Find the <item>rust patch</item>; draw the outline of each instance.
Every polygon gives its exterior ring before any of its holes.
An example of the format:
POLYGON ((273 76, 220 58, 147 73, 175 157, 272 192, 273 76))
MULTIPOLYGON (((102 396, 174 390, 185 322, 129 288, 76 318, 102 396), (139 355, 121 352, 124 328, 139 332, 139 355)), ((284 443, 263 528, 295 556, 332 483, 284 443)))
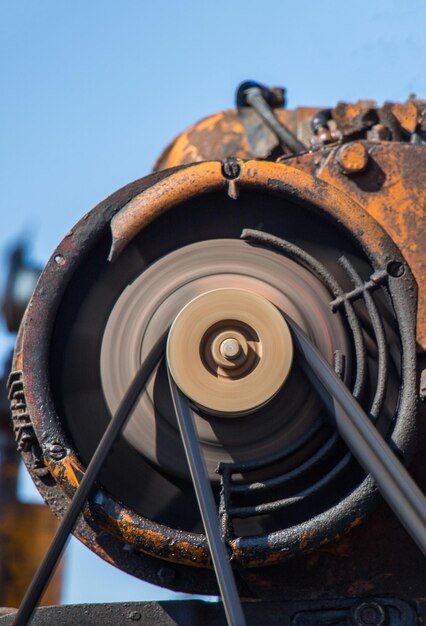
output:
POLYGON ((113 241, 110 253, 110 261, 117 257, 131 239, 153 219, 172 207, 192 197, 227 186, 227 182, 223 176, 221 164, 217 162, 207 162, 181 169, 146 190, 134 198, 115 215, 111 222, 111 228, 113 241))
POLYGON ((377 122, 376 102, 372 100, 362 100, 357 103, 348 103, 340 102, 332 111, 332 116, 343 136, 349 136, 367 129, 377 122))
MULTIPOLYGON (((251 147, 243 125, 237 110, 233 109, 214 114, 198 122, 183 132, 168 145, 156 162, 153 169, 155 171, 202 161, 223 160, 229 157, 234 157, 244 159, 256 157, 251 147)), ((321 109, 317 107, 300 107, 294 110, 282 109, 276 109, 275 113, 281 122, 294 133, 301 137, 303 142, 308 143, 311 134, 310 123, 311 118, 321 109)), ((275 159, 271 154, 268 158, 275 159)))
POLYGON ((52 461, 49 457, 45 456, 45 463, 53 477, 59 482, 67 484, 73 490, 77 489, 81 482, 80 478, 83 475, 84 471, 81 465, 77 462, 73 455, 64 457, 60 462, 52 461))
POLYGON ((305 531, 301 536, 299 544, 300 548, 303 550, 311 543, 312 539, 314 539, 316 535, 317 534, 313 531, 305 531))
POLYGON ((338 152, 338 161, 343 172, 347 174, 354 174, 363 171, 367 165, 368 159, 368 153, 364 144, 360 142, 355 142, 344 145, 338 152))
POLYGON ((417 125, 418 114, 418 110, 413 101, 409 100, 408 102, 404 103, 396 103, 392 105, 392 112, 395 117, 398 121, 401 127, 408 133, 414 133, 416 129, 417 125))
POLYGON ((426 176, 422 175, 426 168, 426 151, 424 146, 385 142, 371 145, 371 157, 367 169, 355 178, 343 177, 334 151, 319 173, 320 178, 346 194, 350 198, 355 199, 386 231, 396 244, 407 261, 416 279, 419 289, 417 324, 417 338, 420 345, 426 350, 426 231, 425 227, 426 213, 426 176))

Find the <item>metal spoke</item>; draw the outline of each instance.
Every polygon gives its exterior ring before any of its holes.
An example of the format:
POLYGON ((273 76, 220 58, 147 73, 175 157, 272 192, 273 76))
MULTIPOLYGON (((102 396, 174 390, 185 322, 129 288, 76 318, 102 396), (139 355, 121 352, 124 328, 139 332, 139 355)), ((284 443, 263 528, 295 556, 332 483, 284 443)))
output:
POLYGON ((331 367, 298 326, 288 318, 286 319, 292 331, 295 346, 301 358, 301 364, 308 378, 323 401, 325 406, 335 421, 338 431, 356 458, 366 471, 372 474, 383 496, 424 554, 426 554, 426 499, 424 495, 350 392, 331 367))
POLYGON ((182 394, 168 370, 169 380, 173 401, 185 451, 197 498, 205 530, 220 591, 222 597, 227 620, 230 626, 245 626, 245 620, 232 569, 227 555, 225 546, 219 533, 218 514, 214 498, 191 413, 186 397, 182 394))
POLYGON ((109 424, 89 464, 81 482, 59 527, 52 542, 27 591, 13 622, 13 626, 26 626, 52 574, 69 536, 83 508, 106 459, 133 409, 154 368, 163 354, 166 343, 167 331, 154 346, 132 382, 115 415, 109 424))

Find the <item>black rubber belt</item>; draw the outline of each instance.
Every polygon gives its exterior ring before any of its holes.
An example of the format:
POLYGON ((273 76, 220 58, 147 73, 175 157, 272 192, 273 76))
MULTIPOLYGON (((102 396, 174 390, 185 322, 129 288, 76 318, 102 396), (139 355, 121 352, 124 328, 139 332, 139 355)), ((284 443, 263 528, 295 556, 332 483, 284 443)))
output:
POLYGON ((286 318, 291 329, 296 349, 300 357, 302 368, 333 419, 340 434, 365 471, 373 476, 382 495, 421 550, 426 556, 426 498, 359 404, 328 363, 299 327, 291 320, 286 318))
POLYGON ((135 377, 107 428, 94 454, 55 535, 44 558, 28 588, 13 622, 13 626, 26 626, 56 566, 69 536, 87 500, 105 461, 134 407, 154 368, 164 353, 168 330, 159 340, 152 349, 135 377))
POLYGON ((226 548, 219 532, 218 513, 196 430, 194 424, 190 408, 187 400, 175 383, 169 370, 167 371, 175 410, 188 463, 207 538, 228 624, 232 626, 245 626, 246 623, 232 569, 226 552, 226 548))

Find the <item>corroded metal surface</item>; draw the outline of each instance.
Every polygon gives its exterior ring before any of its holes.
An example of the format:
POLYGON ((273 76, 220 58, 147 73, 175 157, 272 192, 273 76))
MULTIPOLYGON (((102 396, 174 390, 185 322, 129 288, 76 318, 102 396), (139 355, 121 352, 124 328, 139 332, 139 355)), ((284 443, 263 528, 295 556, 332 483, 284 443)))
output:
MULTIPOLYGON (((217 113, 202 120, 182 133, 165 149, 156 162, 153 169, 156 171, 168 168, 202 161, 223 160, 229 157, 246 158, 268 158, 274 154, 278 143, 270 131, 266 130, 256 114, 246 107, 240 111, 232 110, 217 113)), ((294 110, 277 109, 275 113, 279 119, 304 142, 310 137, 310 119, 320 108, 300 107, 294 110)))
MULTIPOLYGON (((426 178, 418 174, 426 171, 425 102, 412 98, 406 103, 388 103, 378 108, 374 102, 340 103, 331 110, 310 109, 276 110, 277 117, 311 149, 291 157, 279 148, 277 138, 260 123, 254 111, 246 108, 214 114, 187 130, 168 146, 155 165, 156 170, 172 167, 129 185, 103 202, 71 231, 52 256, 33 299, 18 344, 10 383, 14 406, 14 426, 19 441, 26 441, 23 456, 38 487, 56 514, 61 516, 86 469, 65 428, 52 394, 49 368, 52 328, 67 287, 97 245, 114 266, 145 230, 186 203, 198 203, 200 212, 213 196, 218 204, 252 196, 265 205, 273 199, 325 221, 350 241, 372 268, 367 280, 333 300, 333 312, 360 292, 373 290, 384 281, 392 301, 403 354, 400 391, 392 382, 387 395, 400 394, 392 428, 392 444, 406 463, 410 458, 415 438, 416 386, 415 322, 417 294, 413 273, 420 288, 417 340, 426 348, 426 316, 424 206, 426 178), (316 127, 310 127, 314 113, 317 118, 316 127)), ((368 477, 335 506, 297 525, 252 536, 224 534, 234 564, 240 593, 246 597, 277 599, 285 594, 300 598, 339 593, 350 597, 383 593, 421 598, 425 569, 419 553, 384 506, 370 517, 367 525, 361 523, 378 499, 373 481, 368 477)), ((88 504, 75 532, 81 541, 107 561, 138 577, 170 588, 201 593, 218 593, 204 534, 172 528, 134 511, 100 485, 88 504)), ((424 480, 424 443, 414 465, 415 478, 424 480)))
MULTIPOLYGON (((111 223, 115 241, 129 242, 143 226, 179 202, 211 188, 220 189, 227 195, 232 182, 236 192, 241 188, 257 190, 314 207, 321 214, 335 219, 348 234, 358 240, 375 268, 386 267, 391 262, 405 262, 379 225, 358 205, 334 188, 295 169, 278 164, 251 161, 240 164, 240 176, 231 182, 223 176, 221 163, 209 163, 190 166, 175 173, 163 172, 163 180, 147 179, 118 192, 76 226, 55 252, 43 275, 28 311, 15 359, 15 367, 22 361, 23 376, 22 389, 37 438, 34 456, 42 459, 50 473, 39 486, 46 497, 56 500, 58 489, 70 497, 84 472, 84 468, 63 431, 50 395, 48 367, 41 368, 39 364, 49 358, 49 333, 61 295, 73 273, 97 238, 106 233, 112 216, 116 214, 111 223), (58 254, 64 263, 57 264, 58 254), (49 477, 56 479, 54 485, 49 477)), ((204 536, 170 529, 146 519, 125 508, 100 489, 86 514, 92 528, 88 529, 84 521, 77 533, 83 541, 103 557, 130 571, 138 571, 138 561, 144 577, 150 579, 152 575, 140 553, 118 556, 112 534, 102 542, 93 535, 93 529, 103 527, 113 533, 118 545, 126 544, 160 558, 183 564, 202 566, 209 565, 209 555, 204 536)), ((249 567, 272 563, 285 559, 294 552, 311 550, 325 540, 329 520, 328 513, 304 524, 303 530, 229 542, 235 560, 249 567)), ((347 532, 354 524, 352 506, 362 507, 375 496, 370 479, 366 479, 361 486, 336 508, 338 523, 333 535, 347 532)), ((412 437, 410 422, 413 410, 414 383, 409 376, 404 380, 399 411, 405 417, 402 422, 397 419, 394 437, 401 449, 406 449, 412 437)), ((407 311, 415 311, 415 288, 408 267, 402 279, 389 277, 388 289, 407 311)), ((412 326, 398 319, 404 346, 406 364, 415 362, 412 326)), ((197 581, 188 574, 185 585, 198 591, 212 579, 199 576, 197 581)), ((34 475, 33 456, 27 460, 34 475)))
POLYGON ((417 340, 426 350, 426 230, 425 226, 426 210, 426 175, 422 174, 426 169, 426 146, 422 146, 387 142, 362 142, 369 155, 369 160, 363 171, 352 176, 346 176, 341 170, 339 158, 339 149, 333 147, 324 149, 319 157, 314 153, 300 156, 290 162, 292 166, 308 171, 317 178, 325 181, 357 202, 361 206, 387 231, 399 248, 410 266, 419 287, 419 302, 417 318, 417 340))
MULTIPOLYGON (((98 624, 109 626, 140 624, 146 626, 226 626, 226 620, 221 602, 204 602, 200 600, 187 600, 185 601, 137 602, 71 605, 60 607, 50 607, 36 611, 32 621, 33 626, 50 626, 55 623, 64 626, 91 626, 98 624)), ((350 623, 354 626, 383 626, 383 622, 372 621, 377 613, 386 619, 386 626, 417 626, 418 622, 415 610, 408 602, 393 598, 367 597, 358 599, 337 598, 314 601, 278 602, 244 602, 243 608, 248 624, 254 625, 263 624, 270 626, 315 626, 326 623, 339 626, 350 623), (360 615, 364 614, 367 621, 353 621, 360 615)), ((5 612, 4 617, 0 616, 0 626, 11 626, 14 617, 5 612)))

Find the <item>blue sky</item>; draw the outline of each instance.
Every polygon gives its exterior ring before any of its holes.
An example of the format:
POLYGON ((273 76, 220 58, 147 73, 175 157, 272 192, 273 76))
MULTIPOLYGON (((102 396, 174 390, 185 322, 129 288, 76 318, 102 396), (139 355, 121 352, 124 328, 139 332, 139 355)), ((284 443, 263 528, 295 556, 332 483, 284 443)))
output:
MULTIPOLYGON (((333 0, 306 2, 235 0, 159 2, 97 0, 65 2, 50 0, 0 1, 0 67, 2 88, 0 98, 0 293, 4 282, 4 260, 8 247, 20 237, 30 242, 32 258, 43 265, 69 228, 91 207, 123 185, 148 173, 159 153, 174 136, 200 118, 233 105, 235 87, 247 78, 287 87, 289 107, 301 105, 334 105, 338 100, 355 101, 361 98, 402 101, 411 93, 426 97, 426 3, 415 0, 359 0, 356 4, 333 0)), ((165 598, 165 593, 116 571, 74 541, 68 547, 64 601, 74 602, 165 598)), ((0 359, 14 339, 0 327, 0 359)))

